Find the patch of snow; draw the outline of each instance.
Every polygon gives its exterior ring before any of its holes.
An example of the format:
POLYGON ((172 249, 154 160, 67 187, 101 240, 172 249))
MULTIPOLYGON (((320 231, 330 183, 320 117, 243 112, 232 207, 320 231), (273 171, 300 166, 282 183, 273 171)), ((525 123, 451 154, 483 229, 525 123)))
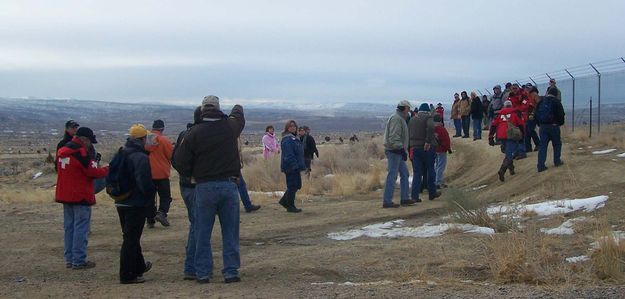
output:
MULTIPOLYGON (((409 176, 408 181, 409 184, 412 184, 413 178, 413 176, 409 176)), ((400 183, 400 179, 401 179, 398 174, 398 178, 396 180, 396 185, 399 185, 400 183)))
POLYGON ((477 187, 474 187, 470 190, 475 191, 488 187, 487 186, 489 185, 481 185, 477 187))
POLYGON ((249 191, 247 192, 251 195, 262 195, 274 197, 281 197, 283 196, 285 192, 283 191, 264 192, 254 191, 249 191))
POLYGON ((577 263, 586 261, 590 260, 588 259, 590 258, 585 255, 581 255, 583 256, 569 257, 565 259, 568 263, 577 263))
POLYGON ((492 228, 480 227, 475 225, 465 224, 452 224, 444 223, 437 225, 428 223, 418 227, 402 227, 404 220, 399 219, 394 221, 369 225, 361 228, 339 232, 328 233, 328 238, 339 241, 343 241, 355 239, 364 236, 374 238, 386 237, 393 238, 404 237, 427 238, 440 236, 450 229, 460 229, 466 233, 489 234, 494 234, 495 232, 492 228))
MULTIPOLYGON (((612 238, 614 242, 618 243, 623 240, 625 240, 625 232, 621 231, 613 231, 612 234, 612 238)), ((596 242, 591 243, 591 246, 596 249, 600 248, 600 242, 598 241, 594 241, 596 242)), ((604 236, 600 241, 604 240, 605 238, 604 236)))
POLYGON ((578 150, 582 150, 584 149, 580 147, 579 149, 578 147, 578 150))
POLYGON ((333 285, 336 283, 332 282, 324 282, 320 283, 311 283, 311 285, 333 285))
POLYGON ((620 158, 625 158, 625 153, 621 153, 623 154, 618 154, 617 157, 620 158))
POLYGON ((615 149, 605 149, 607 150, 593 151, 592 154, 595 155, 599 155, 611 153, 617 150, 615 149))
POLYGON ((594 197, 582 199, 572 199, 556 200, 533 204, 513 206, 497 206, 489 207, 486 211, 490 214, 504 214, 516 211, 520 214, 527 212, 533 212, 540 216, 547 216, 574 212, 579 210, 583 210, 586 212, 590 212, 605 206, 605 202, 608 200, 608 196, 603 195, 594 197))
POLYGON ((326 179, 335 177, 335 175, 333 174, 328 174, 323 177, 326 178, 326 179))
POLYGON ((541 228, 540 231, 546 234, 565 235, 572 235, 576 232, 573 229, 573 224, 576 222, 582 221, 586 220, 586 217, 579 217, 577 218, 569 219, 563 223, 558 227, 549 229, 541 228))
POLYGON ((42 176, 43 174, 43 172, 38 172, 35 174, 34 175, 32 179, 34 180, 42 176))

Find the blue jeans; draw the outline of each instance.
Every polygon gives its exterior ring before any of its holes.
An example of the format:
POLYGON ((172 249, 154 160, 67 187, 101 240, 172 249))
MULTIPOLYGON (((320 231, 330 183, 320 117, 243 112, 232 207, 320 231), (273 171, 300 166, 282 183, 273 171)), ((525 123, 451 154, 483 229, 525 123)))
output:
POLYGON ((447 162, 447 155, 446 151, 441 153, 436 153, 435 170, 436 176, 435 181, 435 185, 439 186, 443 184, 443 177, 447 162))
POLYGON ((88 236, 90 228, 91 212, 91 206, 74 204, 63 204, 64 210, 64 252, 65 262, 73 265, 74 266, 80 266, 86 263, 88 236))
POLYGON ((526 149, 529 150, 532 148, 532 139, 533 141, 536 149, 539 149, 540 145, 540 140, 538 135, 536 131, 536 120, 527 120, 526 124, 526 128, 525 141, 526 149))
MULTIPOLYGON (((408 197, 409 181, 408 183, 409 174, 407 166, 405 161, 403 161, 401 154, 396 154, 389 151, 385 150, 387 161, 388 167, 387 165, 388 172, 386 180, 383 201, 384 204, 391 204, 392 202, 395 187, 396 179, 399 172, 400 178, 400 200, 403 201, 410 199, 408 197)), ((416 179, 416 177, 412 180, 416 179)))
POLYGON ((239 276, 238 270, 240 266, 239 225, 239 205, 238 190, 236 184, 230 181, 212 181, 197 184, 195 190, 195 230, 196 244, 195 261, 196 275, 198 279, 208 279, 212 277, 213 259, 211 243, 211 238, 216 215, 219 218, 222 236, 223 266, 222 273, 225 279, 231 278, 239 276))
POLYGON ((419 198, 419 194, 421 190, 422 178, 426 171, 427 173, 427 188, 430 196, 436 195, 436 188, 435 184, 436 176, 434 169, 436 154, 433 148, 427 151, 424 151, 423 147, 413 148, 413 158, 412 162, 413 170, 413 175, 411 195, 411 199, 415 200, 419 198))
POLYGON ((505 158, 511 160, 513 159, 515 155, 519 150, 521 143, 517 141, 506 139, 501 140, 501 141, 505 155, 505 158))
POLYGON ((546 168, 545 164, 547 156, 547 152, 549 141, 553 142, 552 143, 553 149, 553 162, 556 166, 562 164, 561 157, 561 151, 562 145, 560 133, 560 127, 556 125, 548 125, 540 124, 540 146, 538 156, 538 162, 537 166, 540 171, 546 168))
POLYGON ((464 136, 468 137, 469 135, 470 124, 471 120, 470 116, 462 116, 461 123, 462 121, 462 128, 464 132, 464 136))
POLYGON ((196 241, 195 230, 195 188, 180 186, 180 191, 184 202, 187 209, 189 222, 190 222, 188 235, 186 249, 186 256, 184 264, 184 273, 189 274, 196 275, 195 264, 196 241))
POLYGON ((482 119, 480 118, 478 119, 472 119, 473 125, 473 137, 477 139, 481 139, 482 125, 482 119))
POLYGON ((453 121, 455 129, 456 132, 454 136, 461 136, 462 134, 462 120, 460 119, 453 119, 453 121))
POLYGON ((238 188, 240 199, 245 209, 247 210, 251 209, 252 204, 248 193, 247 187, 242 174, 240 176, 240 180, 238 188))

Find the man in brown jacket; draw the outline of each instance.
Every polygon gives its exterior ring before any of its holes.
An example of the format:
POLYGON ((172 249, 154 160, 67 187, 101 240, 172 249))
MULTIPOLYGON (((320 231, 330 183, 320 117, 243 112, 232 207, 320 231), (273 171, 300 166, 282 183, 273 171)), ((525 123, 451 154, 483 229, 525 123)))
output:
POLYGON ((461 114, 459 109, 460 99, 459 94, 455 92, 454 96, 454 100, 451 111, 451 118, 454 124, 455 129, 456 133, 453 137, 461 137, 462 135, 462 129, 461 114))
POLYGON ((471 107, 471 101, 466 91, 462 91, 461 94, 461 98, 459 102, 459 111, 461 115, 462 129, 464 134, 463 134, 462 138, 469 138, 470 117, 471 107))

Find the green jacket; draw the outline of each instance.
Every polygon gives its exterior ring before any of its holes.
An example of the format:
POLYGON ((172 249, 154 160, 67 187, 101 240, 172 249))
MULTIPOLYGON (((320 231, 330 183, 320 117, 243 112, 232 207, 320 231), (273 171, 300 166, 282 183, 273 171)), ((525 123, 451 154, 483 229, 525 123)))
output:
POLYGON ((409 139, 409 135, 407 123, 406 119, 401 115, 401 112, 397 112, 390 117, 388 121, 385 129, 384 140, 384 145, 385 149, 389 150, 408 149, 409 139))

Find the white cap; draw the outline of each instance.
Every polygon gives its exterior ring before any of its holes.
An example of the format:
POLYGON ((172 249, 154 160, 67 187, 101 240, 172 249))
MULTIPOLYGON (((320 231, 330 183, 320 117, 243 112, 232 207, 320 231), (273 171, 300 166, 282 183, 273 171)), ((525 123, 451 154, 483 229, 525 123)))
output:
POLYGON ((407 100, 403 100, 401 101, 396 105, 399 107, 412 107, 409 101, 407 100))

